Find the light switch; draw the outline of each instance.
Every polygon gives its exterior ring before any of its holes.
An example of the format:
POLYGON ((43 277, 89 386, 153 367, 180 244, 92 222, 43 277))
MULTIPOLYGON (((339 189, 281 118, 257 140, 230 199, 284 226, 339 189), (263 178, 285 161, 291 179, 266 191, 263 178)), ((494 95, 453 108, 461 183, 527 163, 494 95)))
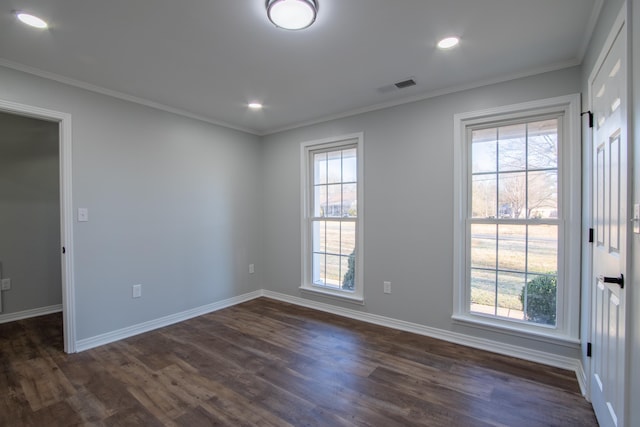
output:
POLYGON ((78 208, 78 222, 88 222, 89 218, 88 217, 88 209, 86 208, 78 208))

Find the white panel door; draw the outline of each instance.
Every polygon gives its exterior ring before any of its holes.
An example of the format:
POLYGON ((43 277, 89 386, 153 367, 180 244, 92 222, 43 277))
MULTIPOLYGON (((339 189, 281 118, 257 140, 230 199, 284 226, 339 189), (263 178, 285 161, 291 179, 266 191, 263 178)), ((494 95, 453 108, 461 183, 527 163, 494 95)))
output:
POLYGON ((627 199, 626 66, 626 26, 622 25, 591 84, 591 103, 594 116, 593 145, 593 168, 594 236, 592 292, 593 302, 591 396, 595 412, 601 426, 624 426, 625 334, 625 293, 623 280, 626 267, 627 199))

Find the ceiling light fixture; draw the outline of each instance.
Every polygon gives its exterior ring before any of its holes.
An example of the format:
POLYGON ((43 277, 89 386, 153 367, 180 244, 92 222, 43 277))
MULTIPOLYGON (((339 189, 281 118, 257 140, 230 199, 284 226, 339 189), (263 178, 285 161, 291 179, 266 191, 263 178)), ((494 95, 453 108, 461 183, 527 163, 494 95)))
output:
POLYGON ((458 45, 460 41, 458 37, 446 37, 448 38, 444 38, 438 42, 437 46, 441 49, 450 49, 458 45))
POLYGON ((22 22, 27 25, 40 29, 44 29, 48 28, 47 22, 36 16, 20 11, 15 12, 17 18, 22 22))
POLYGON ((316 0, 266 0, 267 15, 270 21, 277 27, 289 30, 299 30, 309 27, 316 19, 318 7, 316 0))
POLYGON ((263 108, 263 105, 260 103, 256 102, 252 102, 248 104, 248 106, 249 108, 255 110, 259 110, 263 108))

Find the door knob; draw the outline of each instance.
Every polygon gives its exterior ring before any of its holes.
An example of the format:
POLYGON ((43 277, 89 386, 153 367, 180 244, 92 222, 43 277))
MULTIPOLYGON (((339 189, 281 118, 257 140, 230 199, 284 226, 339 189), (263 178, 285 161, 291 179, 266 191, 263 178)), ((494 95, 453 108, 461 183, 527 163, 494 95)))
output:
POLYGON ((605 283, 613 283, 617 284, 621 287, 619 288, 624 288, 624 275, 622 274, 621 273, 620 277, 614 277, 600 276, 599 279, 600 280, 605 283))

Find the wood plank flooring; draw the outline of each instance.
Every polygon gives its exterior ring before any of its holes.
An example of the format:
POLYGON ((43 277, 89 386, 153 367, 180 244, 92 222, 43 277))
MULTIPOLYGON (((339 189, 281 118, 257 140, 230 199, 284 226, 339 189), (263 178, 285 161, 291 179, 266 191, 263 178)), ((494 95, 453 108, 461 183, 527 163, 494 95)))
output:
POLYGON ((122 341, 72 355, 62 353, 61 315, 51 315, 0 325, 0 426, 324 426, 597 426, 591 406, 580 394, 574 373, 498 355, 262 298, 122 341))

